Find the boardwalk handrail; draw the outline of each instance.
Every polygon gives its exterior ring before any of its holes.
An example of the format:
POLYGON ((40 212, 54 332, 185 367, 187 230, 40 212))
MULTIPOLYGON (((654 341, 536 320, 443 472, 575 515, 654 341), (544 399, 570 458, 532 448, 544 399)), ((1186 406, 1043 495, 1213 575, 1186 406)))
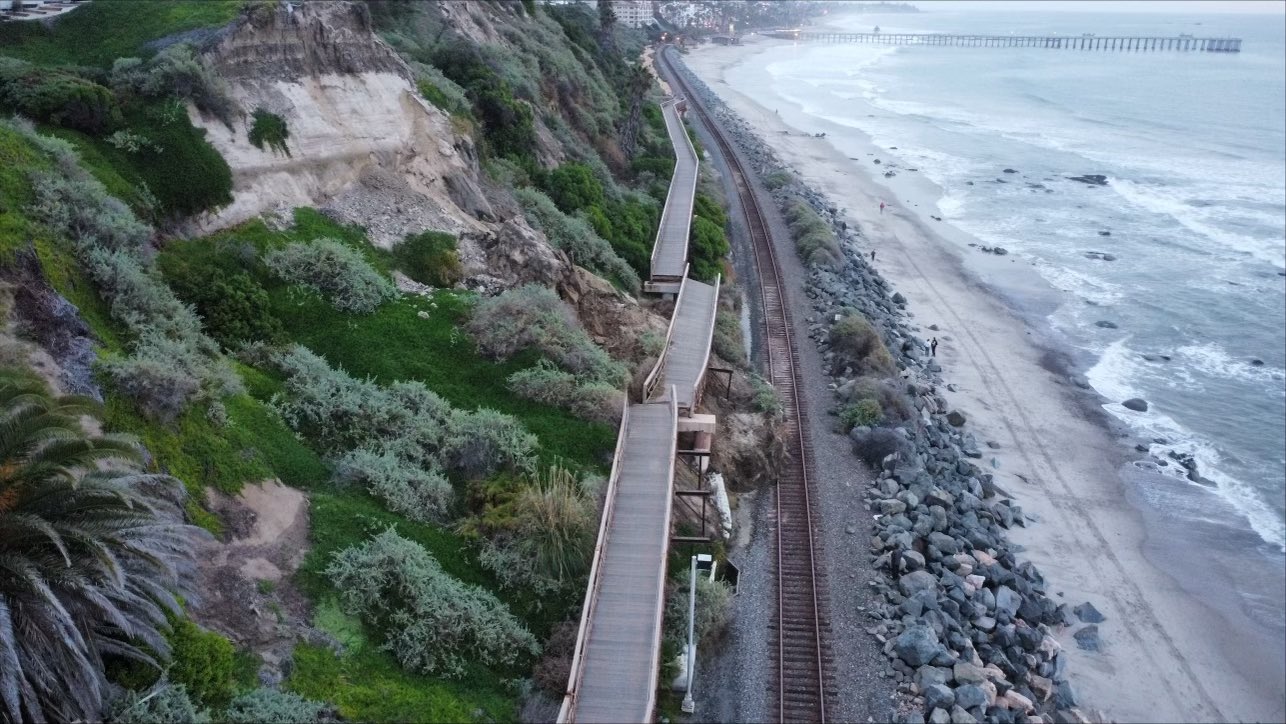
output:
POLYGON ((623 404, 622 418, 618 431, 618 438, 612 461, 612 467, 604 497, 604 506, 591 565, 585 599, 569 674, 568 687, 558 715, 558 722, 569 722, 571 711, 583 674, 580 666, 588 641, 588 628, 592 615, 601 578, 601 566, 609 525, 614 509, 617 482, 621 473, 620 463, 627 435, 630 404, 627 397, 623 404))
MULTIPOLYGON (((679 150, 672 137, 672 146, 675 146, 676 159, 670 185, 669 184, 650 259, 650 270, 653 278, 657 278, 654 272, 658 252, 661 247, 662 238, 665 228, 666 219, 672 207, 671 200, 678 181, 678 172, 680 161, 678 156, 679 150)), ((676 118, 680 127, 682 139, 695 168, 699 163, 699 159, 688 135, 683 126, 682 119, 676 112, 676 118)), ((686 261, 688 240, 690 234, 691 212, 685 222, 684 233, 682 239, 685 251, 683 257, 686 261)), ((696 173, 694 173, 688 208, 692 209, 695 197, 696 179, 696 173)), ((667 105, 673 107, 687 99, 676 97, 662 104, 663 113, 667 105)))
POLYGON ((713 303, 711 307, 710 320, 707 326, 708 331, 705 347, 706 353, 700 368, 698 376, 694 384, 693 397, 693 410, 698 405, 703 388, 705 376, 709 366, 709 362, 712 351, 713 338, 719 305, 719 296, 721 288, 721 274, 717 274, 714 283, 713 303))
MULTIPOLYGON (((574 722, 574 710, 584 672, 582 664, 589 641, 590 622, 595 611, 602 574, 602 565, 608 529, 614 514, 616 490, 621 473, 621 462, 628 430, 629 403, 626 399, 610 476, 595 549, 568 680, 568 686, 556 720, 560 724, 574 722)), ((658 639, 652 645, 647 711, 651 712, 654 708, 659 677, 660 643, 664 606, 657 606, 655 625, 658 639)), ((677 430, 677 405, 673 388, 669 400, 664 403, 670 406, 671 430, 677 430)), ((665 569, 668 560, 663 556, 661 560, 662 575, 658 577, 658 601, 664 601, 665 569)), ((672 491, 674 486, 674 464, 667 466, 666 491, 672 491)), ((672 519, 672 508, 668 504, 662 529, 668 537, 672 519)), ((670 460, 674 461, 677 451, 677 435, 670 434, 670 460)))
POLYGON ((688 273, 690 265, 685 265, 684 273, 681 283, 680 290, 677 296, 662 350, 653 368, 644 381, 641 402, 647 402, 651 397, 653 389, 660 378, 660 374, 665 367, 675 327, 675 320, 689 280, 688 273))
POLYGON ((765 36, 798 41, 855 42, 888 45, 915 45, 989 47, 1035 47, 1053 49, 1086 50, 1162 51, 1169 50, 1237 53, 1241 51, 1242 39, 1228 36, 1216 37, 1124 35, 1101 36, 1092 34, 1074 35, 996 35, 963 33, 831 32, 802 31, 797 29, 766 31, 765 36))

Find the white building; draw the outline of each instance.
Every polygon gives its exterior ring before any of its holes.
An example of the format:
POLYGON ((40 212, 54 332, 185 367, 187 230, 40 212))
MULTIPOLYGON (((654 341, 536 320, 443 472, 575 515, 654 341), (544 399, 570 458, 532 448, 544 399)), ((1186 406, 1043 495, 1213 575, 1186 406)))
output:
POLYGON ((619 24, 637 29, 653 22, 653 4, 651 0, 612 0, 612 6, 619 24))

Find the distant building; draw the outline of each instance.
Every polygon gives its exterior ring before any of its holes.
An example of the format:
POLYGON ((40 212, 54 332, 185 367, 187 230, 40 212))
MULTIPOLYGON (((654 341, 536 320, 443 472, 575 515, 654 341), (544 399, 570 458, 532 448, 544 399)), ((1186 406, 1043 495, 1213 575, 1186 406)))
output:
POLYGON ((653 23, 653 2, 649 0, 612 0, 612 7, 615 13, 618 23, 624 26, 635 28, 641 27, 653 23))

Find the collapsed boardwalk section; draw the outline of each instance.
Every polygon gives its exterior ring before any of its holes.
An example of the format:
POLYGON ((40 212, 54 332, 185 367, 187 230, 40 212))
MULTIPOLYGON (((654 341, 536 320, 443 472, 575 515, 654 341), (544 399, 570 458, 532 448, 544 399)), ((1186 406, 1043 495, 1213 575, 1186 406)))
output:
POLYGON ((567 694, 559 714, 559 722, 651 722, 657 689, 664 590, 672 505, 672 491, 677 430, 677 410, 672 397, 665 402, 630 405, 623 416, 574 657, 567 694))

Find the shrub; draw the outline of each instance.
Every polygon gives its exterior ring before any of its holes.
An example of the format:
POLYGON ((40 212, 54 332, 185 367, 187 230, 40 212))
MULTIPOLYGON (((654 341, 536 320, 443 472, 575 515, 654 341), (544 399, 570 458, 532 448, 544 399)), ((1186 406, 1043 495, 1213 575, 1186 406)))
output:
POLYGON ((617 388, 603 383, 580 384, 574 375, 559 370, 546 360, 541 360, 536 366, 513 373, 508 379, 508 388, 520 397, 566 409, 584 419, 609 423, 619 420, 623 392, 617 388))
POLYGON ((425 470, 386 451, 378 453, 364 448, 346 453, 336 462, 337 476, 342 480, 362 483, 377 497, 385 501, 389 509, 420 522, 438 522, 445 518, 453 493, 450 483, 438 472, 425 470))
POLYGON ((832 366, 835 371, 841 371, 847 367, 859 372, 892 373, 895 369, 894 363, 879 334, 861 314, 854 312, 849 312, 831 327, 829 338, 831 349, 835 354, 832 366))
POLYGON ((166 48, 144 64, 132 58, 119 59, 114 63, 111 76, 113 85, 119 89, 129 89, 151 98, 176 97, 191 101, 201 111, 217 118, 230 128, 236 109, 221 80, 197 56, 190 45, 179 43, 166 48))
POLYGON ((245 343, 256 341, 274 343, 286 338, 285 330, 280 321, 269 312, 270 302, 267 290, 245 272, 230 273, 218 267, 179 266, 168 276, 175 292, 185 301, 193 305, 203 320, 206 331, 226 348, 233 348, 245 343))
POLYGON ((393 249, 393 255, 401 271, 414 280, 421 283, 444 288, 453 286, 461 278, 463 273, 457 250, 457 240, 452 234, 434 231, 426 231, 415 235, 409 235, 393 249))
POLYGON ((785 212, 789 228, 795 240, 797 252, 807 266, 837 266, 843 257, 834 233, 828 224, 805 201, 795 200, 787 205, 785 212))
POLYGON ((356 313, 370 313, 380 306, 383 302, 396 296, 397 292, 392 283, 369 265, 359 252, 332 239, 319 239, 309 243, 296 243, 264 255, 264 262, 272 272, 288 282, 301 284, 326 297, 337 310, 356 313))
POLYGON ((543 193, 533 188, 519 188, 514 193, 529 222, 544 233, 552 245, 567 252, 575 263, 586 267, 609 278, 629 291, 637 291, 640 285, 639 276, 631 266, 615 252, 611 244, 600 237, 584 219, 566 215, 543 193))
POLYGON ((329 708, 326 703, 310 700, 291 692, 283 692, 266 688, 259 688, 235 697, 220 720, 232 724, 309 724, 322 721, 324 712, 329 708))
POLYGON ((624 385, 630 372, 594 343, 579 324, 571 308, 559 298, 553 290, 530 283, 479 302, 466 326, 484 354, 498 360, 505 360, 524 350, 535 349, 586 384, 599 383, 615 386, 624 385))
POLYGON ((236 670, 234 649, 228 639, 214 632, 203 629, 188 619, 177 620, 168 637, 172 650, 173 662, 168 672, 169 676, 175 683, 183 685, 196 703, 211 707, 220 708, 227 706, 234 691, 236 670))
POLYGON ((697 279, 707 281, 712 280, 723 271, 722 259, 731 251, 723 228, 703 216, 694 216, 690 232, 690 275, 697 279))
POLYGON ((123 251, 137 254, 144 250, 152 234, 152 229, 138 220, 124 203, 109 194, 99 181, 90 177, 77 166, 72 175, 61 171, 37 172, 31 175, 34 200, 29 209, 33 215, 57 233, 70 239, 82 250, 92 246, 112 251, 123 251))
POLYGON ((872 427, 878 424, 883 418, 883 412, 878 401, 871 398, 865 398, 854 404, 846 406, 840 413, 840 420, 846 432, 857 426, 872 427))
POLYGON ((456 410, 452 412, 444 453, 448 467, 458 470, 471 478, 485 477, 501 469, 530 470, 534 462, 534 454, 537 444, 537 438, 527 431, 517 419, 484 407, 474 412, 456 410))
POLYGON ((907 445, 906 440, 891 428, 875 428, 869 430, 865 430, 858 434, 850 433, 853 449, 856 455, 874 469, 878 471, 884 458, 891 454, 901 452, 907 445))
POLYGON ((865 376, 856 379, 847 397, 851 400, 873 399, 878 404, 883 422, 903 422, 913 419, 916 413, 906 393, 888 381, 865 376))
POLYGON ((783 170, 779 170, 771 173, 763 178, 763 182, 766 187, 771 190, 777 190, 789 184, 793 179, 789 172, 783 170))
POLYGON ((126 122, 131 129, 149 140, 150 146, 135 153, 121 154, 123 164, 134 171, 156 198, 160 208, 167 216, 176 217, 196 215, 232 202, 232 174, 229 165, 206 138, 206 131, 192 125, 184 105, 175 99, 126 104, 124 112, 126 122))
POLYGON ((417 75, 417 86, 423 96, 440 109, 453 114, 459 113, 470 114, 470 102, 465 90, 446 76, 435 66, 423 63, 413 62, 412 66, 417 75))
POLYGON ((781 413, 784 407, 775 389, 772 385, 757 374, 752 374, 749 379, 753 393, 752 404, 757 411, 765 413, 771 416, 775 416, 781 413))
POLYGON ((166 684, 151 692, 126 691, 109 709, 107 720, 115 724, 156 724, 161 723, 208 724, 212 721, 209 712, 198 708, 192 701, 183 685, 174 685, 166 684))
POLYGON ((604 191, 602 185, 588 166, 580 163, 566 163, 548 173, 543 186, 549 197, 565 214, 592 207, 602 207, 604 203, 604 191))
POLYGON ((0 108, 40 121, 96 135, 109 131, 119 126, 123 121, 120 109, 111 90, 67 70, 41 67, 13 59, 0 58, 0 108))
POLYGON ((252 145, 262 150, 265 144, 275 151, 290 157, 291 153, 287 144, 289 133, 287 123, 282 117, 263 108, 257 108, 253 114, 253 125, 248 134, 248 139, 252 145))
MULTIPOLYGON (((697 576, 696 594, 697 598, 694 626, 698 645, 704 647, 716 642, 726 631, 731 619, 732 588, 725 582, 711 579, 707 572, 699 572, 697 576)), ((666 600, 664 635, 675 648, 682 651, 686 645, 690 590, 688 578, 685 574, 682 584, 674 585, 666 600)))
POLYGON ((383 649, 390 651, 404 668, 422 674, 458 677, 464 674, 466 662, 474 659, 487 666, 510 665, 520 657, 536 654, 536 640, 497 598, 480 587, 464 583, 446 573, 427 550, 390 529, 362 544, 337 552, 325 571, 340 593, 341 605, 348 614, 359 616, 380 631, 384 639, 383 649))

